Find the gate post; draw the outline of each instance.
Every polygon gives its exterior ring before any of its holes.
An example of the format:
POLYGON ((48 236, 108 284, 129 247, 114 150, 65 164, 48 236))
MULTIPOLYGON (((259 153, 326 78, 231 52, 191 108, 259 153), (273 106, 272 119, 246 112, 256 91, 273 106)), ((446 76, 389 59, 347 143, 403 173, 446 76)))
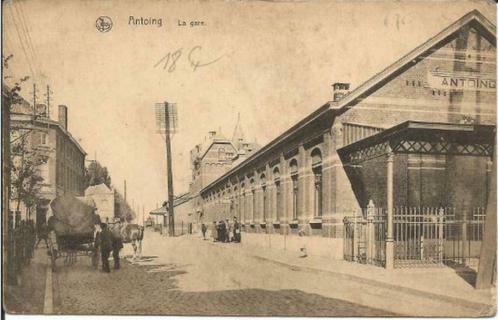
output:
POLYGON ((393 226, 393 170, 394 154, 389 145, 387 148, 387 213, 387 226, 386 249, 386 263, 385 268, 390 270, 394 268, 394 249, 393 226))
POLYGON ((445 217, 444 219, 445 212, 443 208, 440 208, 438 212, 438 236, 439 242, 437 248, 438 248, 438 252, 439 264, 443 264, 444 254, 444 229, 445 217))
POLYGON ((461 232, 462 248, 461 263, 466 266, 468 255, 467 257, 469 246, 467 232, 467 225, 469 214, 469 213, 465 208, 464 210, 462 220, 461 232))
POLYGON ((367 262, 367 263, 371 264, 375 256, 375 231, 374 220, 375 206, 372 200, 370 200, 367 206, 367 226, 366 230, 367 234, 366 238, 367 262))
POLYGON ((355 262, 359 259, 357 259, 357 254, 358 250, 357 249, 358 243, 357 236, 358 232, 357 221, 357 213, 355 212, 353 216, 353 222, 352 231, 353 235, 352 240, 352 261, 355 262))

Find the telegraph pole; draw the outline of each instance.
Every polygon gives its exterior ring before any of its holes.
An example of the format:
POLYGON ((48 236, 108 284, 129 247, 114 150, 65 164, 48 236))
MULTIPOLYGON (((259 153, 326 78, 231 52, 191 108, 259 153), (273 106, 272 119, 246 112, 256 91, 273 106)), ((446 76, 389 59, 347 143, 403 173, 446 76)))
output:
POLYGON ((168 201, 169 235, 174 237, 174 199, 172 169, 171 151, 170 134, 170 122, 169 109, 168 102, 164 102, 165 116, 165 133, 167 164, 168 188, 168 201))
POLYGON ((36 83, 33 83, 33 115, 35 118, 36 114, 36 83))
POLYGON ((168 195, 167 201, 168 205, 167 211, 168 213, 168 232, 169 236, 175 236, 174 227, 174 199, 173 178, 171 142, 171 137, 172 133, 176 132, 177 124, 177 119, 176 104, 165 102, 155 104, 156 112, 156 123, 158 128, 158 132, 166 134, 165 135, 167 169, 168 195))
POLYGON ((47 85, 47 91, 46 95, 47 99, 47 108, 46 112, 47 114, 47 118, 51 119, 50 118, 50 87, 51 86, 47 85))

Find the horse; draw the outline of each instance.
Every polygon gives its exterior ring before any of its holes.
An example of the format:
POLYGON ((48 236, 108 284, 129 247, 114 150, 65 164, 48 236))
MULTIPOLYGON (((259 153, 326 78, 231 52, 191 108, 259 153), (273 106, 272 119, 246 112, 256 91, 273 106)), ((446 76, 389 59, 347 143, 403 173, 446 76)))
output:
POLYGON ((137 224, 132 224, 126 223, 122 225, 121 232, 123 236, 124 243, 131 243, 134 251, 133 260, 136 260, 137 258, 141 258, 142 248, 142 244, 144 233, 144 227, 137 224))
POLYGON ((137 226, 136 228, 132 228, 130 236, 131 240, 131 243, 134 250, 134 254, 133 259, 136 260, 137 256, 137 250, 138 252, 138 258, 141 258, 142 250, 142 244, 144 233, 144 227, 142 226, 137 226))

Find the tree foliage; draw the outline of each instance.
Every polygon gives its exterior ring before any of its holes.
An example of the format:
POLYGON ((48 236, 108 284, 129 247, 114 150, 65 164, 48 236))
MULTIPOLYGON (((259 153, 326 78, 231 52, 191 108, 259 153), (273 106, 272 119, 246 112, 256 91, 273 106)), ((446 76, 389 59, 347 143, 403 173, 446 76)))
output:
POLYGON ((5 85, 7 81, 11 82, 13 81, 8 80, 14 78, 8 74, 7 70, 9 69, 9 62, 13 57, 12 53, 10 55, 2 57, 2 65, 4 69, 3 84, 2 91, 8 91, 3 93, 3 95, 6 99, 5 104, 3 107, 12 108, 13 105, 21 103, 23 100, 20 94, 22 84, 28 80, 30 80, 28 76, 23 77, 13 82, 13 84, 9 86, 5 85))
POLYGON ((136 217, 136 213, 134 211, 125 200, 123 196, 116 189, 115 191, 115 216, 118 217, 123 218, 128 222, 132 221, 136 217))
POLYGON ((18 137, 14 139, 11 145, 11 155, 10 159, 11 177, 11 191, 10 196, 11 200, 17 201, 17 212, 22 201, 27 208, 31 208, 39 203, 41 199, 40 192, 44 179, 40 174, 41 166, 46 164, 49 158, 47 152, 36 147, 33 143, 33 136, 37 131, 29 131, 16 129, 11 132, 11 136, 18 137))
POLYGON ((85 170, 84 183, 85 181, 85 189, 91 186, 98 185, 104 183, 107 187, 111 188, 111 178, 109 175, 107 168, 102 166, 99 162, 93 161, 85 170))

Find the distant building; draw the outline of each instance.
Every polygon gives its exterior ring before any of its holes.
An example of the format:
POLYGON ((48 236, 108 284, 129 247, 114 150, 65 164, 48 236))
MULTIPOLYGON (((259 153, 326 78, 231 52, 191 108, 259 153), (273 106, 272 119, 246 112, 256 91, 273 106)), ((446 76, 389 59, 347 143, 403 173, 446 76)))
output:
POLYGON ((90 186, 85 190, 85 198, 92 198, 94 201, 98 210, 97 212, 100 217, 102 222, 114 221, 115 213, 115 191, 103 183, 98 185, 90 186))
MULTIPOLYGON (((70 133, 68 129, 68 117, 67 106, 59 105, 59 117, 58 121, 51 120, 43 109, 45 105, 37 105, 36 117, 34 114, 33 109, 27 101, 23 100, 22 102, 13 106, 11 114, 11 140, 19 139, 23 135, 27 135, 29 148, 35 149, 47 155, 48 162, 39 166, 39 174, 43 179, 41 191, 42 203, 35 208, 23 208, 23 204, 15 215, 22 219, 27 218, 24 214, 30 211, 30 218, 36 220, 38 225, 46 219, 50 201, 59 195, 69 193, 75 196, 82 196, 84 192, 84 168, 86 153, 79 143, 70 133), (35 210, 36 215, 32 214, 35 210)), ((11 203, 10 210, 16 210, 17 203, 11 203)))
POLYGON ((216 179, 230 170, 233 166, 242 161, 259 149, 259 147, 256 143, 247 141, 245 138, 239 115, 233 134, 232 139, 228 139, 220 132, 210 131, 204 142, 196 145, 191 151, 191 158, 192 180, 190 186, 189 195, 191 208, 195 212, 197 222, 202 216, 202 204, 199 195, 199 191, 216 179))

